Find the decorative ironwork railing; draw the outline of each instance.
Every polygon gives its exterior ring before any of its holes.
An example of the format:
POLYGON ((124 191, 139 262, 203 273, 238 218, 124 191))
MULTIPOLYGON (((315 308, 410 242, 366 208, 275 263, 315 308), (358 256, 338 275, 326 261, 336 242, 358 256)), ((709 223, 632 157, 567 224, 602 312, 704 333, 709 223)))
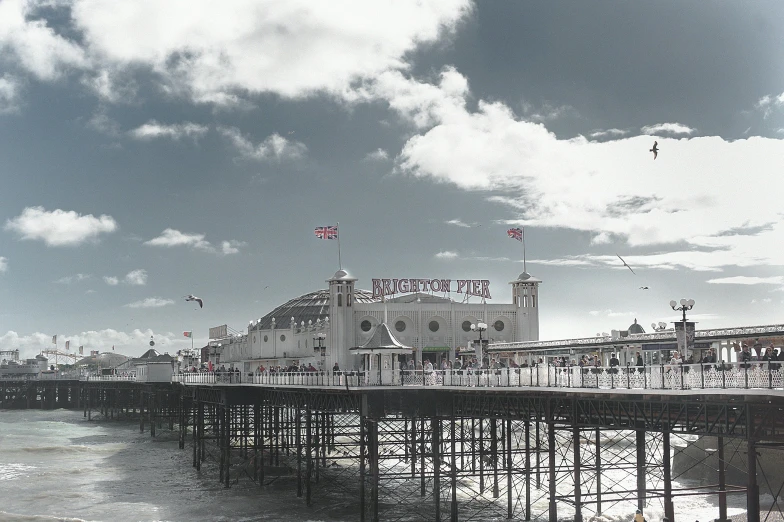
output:
POLYGON ((613 367, 562 367, 546 366, 515 368, 446 370, 373 370, 365 372, 325 372, 239 373, 235 372, 213 373, 185 373, 173 375, 172 381, 185 384, 246 385, 345 387, 386 386, 516 387, 535 387, 589 389, 672 390, 721 389, 769 389, 784 393, 784 370, 781 362, 752 361, 736 363, 704 363, 685 365, 668 365, 613 367))
MULTIPOLYGON (((501 343, 492 343, 488 345, 488 351, 498 352, 533 351, 550 348, 562 348, 617 345, 638 344, 649 342, 663 341, 676 342, 676 336, 673 330, 638 334, 630 334, 625 337, 601 336, 595 337, 542 341, 532 341, 501 343)), ((784 324, 756 326, 724 328, 701 330, 695 331, 695 339, 706 340, 716 340, 742 338, 751 338, 759 336, 772 335, 779 336, 784 335, 784 324)))

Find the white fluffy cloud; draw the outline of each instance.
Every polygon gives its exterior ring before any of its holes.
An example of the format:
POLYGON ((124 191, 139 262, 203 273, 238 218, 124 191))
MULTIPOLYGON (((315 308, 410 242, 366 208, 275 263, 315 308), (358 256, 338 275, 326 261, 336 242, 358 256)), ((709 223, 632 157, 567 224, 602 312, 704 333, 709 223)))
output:
POLYGON ((367 161, 385 161, 389 159, 389 155, 388 155, 387 151, 381 148, 374 151, 367 154, 364 159, 367 161))
POLYGON ((301 159, 307 151, 307 147, 303 143, 287 139, 276 133, 272 134, 263 141, 254 145, 249 139, 242 135, 239 129, 233 127, 219 126, 218 129, 219 133, 229 139, 236 149, 240 152, 241 156, 250 159, 263 161, 266 160, 274 160, 279 161, 301 159))
POLYGON ((464 228, 469 228, 472 226, 464 222, 459 219, 453 219, 451 220, 445 221, 446 224, 452 225, 464 228))
POLYGON ((107 0, 76 0, 58 7, 70 10, 70 34, 57 33, 36 9, 36 3, 23 0, 7 0, 0 4, 0 47, 6 48, 21 66, 41 79, 53 79, 69 68, 87 72, 94 91, 107 100, 115 99, 111 75, 141 69, 153 72, 166 92, 185 95, 198 102, 232 104, 247 93, 274 93, 287 98, 299 98, 323 91, 347 99, 355 83, 392 69, 406 69, 405 56, 421 44, 436 41, 443 33, 451 31, 471 10, 470 0, 425 0, 418 2, 375 1, 370 3, 358 0, 338 4, 300 0, 238 0, 227 10, 223 4, 202 0, 143 1, 119 3, 107 0))
POLYGON ((761 277, 751 276, 735 276, 733 277, 719 278, 707 280, 707 283, 714 284, 727 284, 748 285, 771 284, 775 285, 784 284, 784 276, 761 277))
POLYGON ((129 135, 136 139, 143 140, 149 140, 157 138, 166 138, 178 140, 184 137, 193 138, 199 138, 208 132, 209 128, 206 126, 190 122, 186 122, 179 124, 173 124, 167 125, 159 123, 154 120, 152 120, 129 132, 129 135))
POLYGON ((609 129, 593 131, 590 135, 591 138, 613 137, 617 137, 627 135, 628 131, 620 129, 614 128, 609 129))
POLYGON ((458 253, 453 251, 442 251, 435 254, 435 257, 439 259, 454 259, 458 257, 458 253))
POLYGON ((239 248, 247 245, 247 243, 234 240, 229 241, 222 241, 221 246, 221 252, 225 255, 227 255, 239 253, 239 248))
POLYGON ((0 114, 14 112, 18 109, 19 88, 18 81, 14 78, 8 75, 0 76, 0 114))
POLYGON ((218 249, 205 239, 205 234, 194 234, 184 233, 174 229, 168 228, 163 231, 161 235, 143 243, 150 246, 172 247, 185 246, 211 253, 221 253, 225 255, 234 254, 239 252, 239 248, 246 246, 245 242, 233 240, 226 241, 222 241, 220 250, 218 249))
POLYGON ((124 305, 130 308, 156 308, 174 304, 174 301, 170 299, 166 299, 158 297, 152 297, 124 305))
POLYGON ((78 273, 73 275, 63 277, 55 281, 56 283, 65 284, 70 284, 75 282, 79 282, 90 278, 91 276, 88 274, 78 273))
MULTIPOLYGON (((155 332, 151 330, 142 330, 136 329, 130 332, 124 332, 111 329, 105 329, 94 331, 86 331, 74 334, 58 334, 58 342, 70 341, 71 351, 78 350, 78 346, 84 346, 85 355, 92 350, 97 350, 101 352, 111 352, 114 345, 116 353, 131 356, 140 356, 148 347, 147 343, 152 335, 156 342, 156 348, 173 354, 180 348, 190 347, 191 341, 171 332, 155 332)), ((20 349, 20 358, 31 358, 38 354, 41 350, 53 347, 51 343, 53 333, 45 333, 37 332, 26 335, 21 335, 14 331, 8 331, 0 336, 0 345, 7 349, 20 349)))
POLYGON ((146 285, 147 279, 147 274, 146 270, 142 269, 138 269, 130 272, 125 276, 124 280, 126 284, 133 285, 146 285))
POLYGON ((680 123, 661 123, 656 125, 645 126, 641 128, 641 132, 645 134, 652 135, 660 134, 691 135, 696 130, 680 123))
POLYGON ((25 0, 6 0, 0 3, 0 51, 8 51, 4 55, 17 61, 20 66, 29 71, 39 79, 48 80, 56 79, 63 71, 73 68, 81 69, 90 65, 83 48, 77 44, 58 34, 43 20, 36 17, 36 2, 25 0))
MULTIPOLYGON (((392 73, 373 85, 374 91, 390 98, 390 105, 423 130, 408 140, 397 159, 397 167, 401 173, 455 185, 465 190, 486 192, 492 201, 506 205, 521 215, 510 224, 573 229, 595 236, 595 243, 624 242, 631 247, 669 245, 654 254, 625 257, 630 264, 658 268, 685 267, 698 270, 721 270, 724 266, 784 265, 784 251, 770 246, 784 243, 784 224, 781 219, 778 195, 784 192, 784 140, 755 137, 730 142, 719 137, 659 138, 660 154, 655 162, 649 152, 651 137, 637 136, 603 142, 591 141, 583 137, 559 139, 543 125, 518 118, 510 108, 502 103, 479 100, 475 112, 466 109, 467 83, 453 68, 447 68, 435 84, 426 86, 392 73), (738 200, 738 188, 742 182, 744 197, 738 200)), ((610 264, 618 261, 611 256, 578 256, 561 260, 561 264, 610 264)))
POLYGON ((119 280, 117 277, 111 276, 104 276, 103 278, 106 283, 107 284, 111 286, 115 286, 119 284, 119 280))
POLYGON ((100 234, 114 232, 117 228, 117 224, 111 216, 103 215, 96 217, 90 214, 82 216, 74 211, 66 211, 58 209, 50 212, 41 207, 26 207, 19 216, 6 221, 5 229, 15 232, 20 235, 22 239, 43 240, 48 246, 70 246, 97 239, 100 234))
POLYGON ((0 256, 0 273, 5 272, 7 271, 8 267, 8 259, 4 257, 0 256))

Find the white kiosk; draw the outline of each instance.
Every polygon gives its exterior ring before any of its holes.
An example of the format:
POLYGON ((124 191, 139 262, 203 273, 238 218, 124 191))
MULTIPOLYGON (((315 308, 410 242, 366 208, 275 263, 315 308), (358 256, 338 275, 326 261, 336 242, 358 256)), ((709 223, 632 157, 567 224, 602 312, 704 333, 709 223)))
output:
POLYGON ((386 323, 382 322, 376 328, 373 334, 364 345, 358 347, 350 348, 350 353, 363 356, 364 380, 365 384, 382 385, 402 385, 401 374, 399 367, 398 360, 398 354, 409 354, 413 353, 413 348, 402 344, 396 339, 389 329, 386 323))

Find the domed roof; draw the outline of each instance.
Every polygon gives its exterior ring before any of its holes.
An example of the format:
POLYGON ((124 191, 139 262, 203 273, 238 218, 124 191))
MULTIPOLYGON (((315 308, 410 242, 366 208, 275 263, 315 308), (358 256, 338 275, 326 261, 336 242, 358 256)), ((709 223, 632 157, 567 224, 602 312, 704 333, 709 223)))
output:
POLYGON ((642 326, 638 323, 636 317, 633 324, 629 326, 628 330, 629 334, 640 334, 645 333, 645 331, 642 326))
POLYGON ((533 276, 526 272, 522 272, 515 281, 509 282, 511 283, 509 284, 518 282, 535 283, 540 283, 543 281, 533 276))
POLYGON ((352 277, 345 269, 339 269, 332 278, 327 281, 356 281, 357 279, 352 277))
MULTIPOLYGON (((322 289, 299 296, 279 306, 261 318, 259 322, 250 329, 253 330, 266 330, 271 328, 273 317, 277 328, 289 328, 292 316, 297 325, 303 322, 307 325, 310 320, 314 323, 318 320, 324 321, 329 316, 329 289, 322 289)), ((354 289, 354 301, 360 303, 366 303, 379 302, 379 298, 373 298, 372 292, 360 289, 354 289)))

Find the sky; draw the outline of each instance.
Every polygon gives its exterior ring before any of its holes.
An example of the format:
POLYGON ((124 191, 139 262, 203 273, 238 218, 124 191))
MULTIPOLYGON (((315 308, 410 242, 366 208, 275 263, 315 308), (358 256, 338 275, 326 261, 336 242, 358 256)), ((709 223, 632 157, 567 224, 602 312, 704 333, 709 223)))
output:
POLYGON ((540 279, 540 339, 572 338, 679 318, 667 303, 684 298, 696 300, 690 316, 702 328, 779 324, 784 296, 784 66, 784 3, 777 0, 750 2, 598 2, 344 1, 203 1, 0 0, 0 346, 30 356, 57 346, 140 355, 152 337, 161 353, 191 346, 183 331, 192 331, 196 347, 206 344, 209 327, 227 324, 236 333, 286 300, 322 288, 339 267, 337 242, 316 239, 313 228, 340 223, 340 261, 369 290, 373 278, 489 279, 493 303, 511 302, 510 282, 523 271, 523 245, 507 236, 507 228, 525 227, 526 271, 540 279), (182 298, 189 293, 204 299, 203 310, 182 298))

